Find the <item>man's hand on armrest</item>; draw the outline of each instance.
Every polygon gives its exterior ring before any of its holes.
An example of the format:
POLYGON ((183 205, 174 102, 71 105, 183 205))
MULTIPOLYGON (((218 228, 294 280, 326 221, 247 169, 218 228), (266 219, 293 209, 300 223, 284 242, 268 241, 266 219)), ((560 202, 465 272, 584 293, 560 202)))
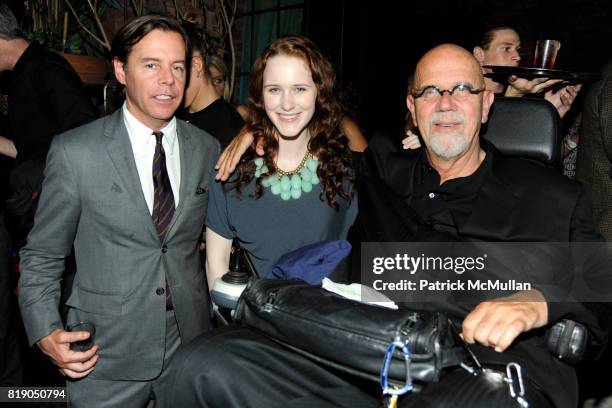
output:
POLYGON ((471 312, 467 315, 462 324, 462 337, 468 343, 479 343, 487 347, 491 347, 500 352, 506 350, 521 333, 546 325, 548 320, 548 308, 547 303, 542 293, 536 290, 529 290, 515 293, 510 296, 491 301, 482 302, 471 312))
POLYGON ((93 371, 98 358, 97 351, 99 346, 95 346, 88 350, 83 352, 74 351, 70 350, 70 343, 85 340, 91 335, 85 331, 68 332, 61 329, 57 329, 37 342, 39 347, 52 361, 63 375, 74 379, 85 377, 93 371))

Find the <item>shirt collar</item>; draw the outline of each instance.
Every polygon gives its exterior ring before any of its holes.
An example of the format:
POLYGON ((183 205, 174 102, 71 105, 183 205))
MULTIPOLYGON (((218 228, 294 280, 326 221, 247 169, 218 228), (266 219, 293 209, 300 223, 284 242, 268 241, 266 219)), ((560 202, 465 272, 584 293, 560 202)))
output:
MULTIPOLYGON (((123 112, 124 122, 133 145, 133 149, 136 151, 143 151, 151 138, 154 139, 153 130, 141 123, 127 108, 127 104, 125 101, 122 108, 123 112)), ((176 118, 173 116, 166 126, 160 130, 164 135, 164 139, 169 149, 173 150, 177 141, 176 118)))
POLYGON ((488 143, 481 138, 481 146, 486 154, 483 160, 475 172, 467 176, 457 178, 446 181, 443 185, 439 186, 440 178, 438 173, 430 164, 424 149, 418 159, 418 165, 415 174, 415 182, 419 184, 428 184, 429 189, 439 192, 446 192, 452 194, 456 194, 465 195, 477 192, 482 184, 486 176, 489 172, 492 166, 492 155, 488 143))

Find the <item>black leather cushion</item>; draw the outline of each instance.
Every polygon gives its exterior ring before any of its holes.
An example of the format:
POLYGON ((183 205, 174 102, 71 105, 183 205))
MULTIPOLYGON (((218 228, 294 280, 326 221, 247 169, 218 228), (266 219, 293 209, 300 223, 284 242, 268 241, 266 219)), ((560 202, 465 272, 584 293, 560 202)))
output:
POLYGON ((552 166, 557 166, 560 161, 560 142, 561 138, 560 119, 558 113, 552 104, 544 99, 496 97, 490 113, 488 123, 484 125, 481 131, 481 135, 492 143, 499 150, 507 155, 534 160, 552 166))

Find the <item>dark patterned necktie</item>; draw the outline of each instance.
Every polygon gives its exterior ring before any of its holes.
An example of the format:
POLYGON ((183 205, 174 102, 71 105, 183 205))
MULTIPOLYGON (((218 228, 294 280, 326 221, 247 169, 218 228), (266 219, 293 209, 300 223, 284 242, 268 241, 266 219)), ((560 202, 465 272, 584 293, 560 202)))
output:
POLYGON ((163 241, 169 228, 171 220, 175 210, 174 199, 168 174, 166 164, 165 154, 162 144, 163 132, 153 132, 156 138, 156 144, 153 162, 152 170, 154 186, 154 200, 152 216, 160 241, 163 241))
MULTIPOLYGON (((175 209, 174 199, 168 174, 166 164, 165 154, 162 144, 163 132, 153 132, 156 138, 156 145, 153 160, 152 172, 154 187, 154 200, 152 216, 160 241, 163 243, 171 222, 175 209)), ((165 289, 166 301, 166 310, 172 310, 173 306, 169 288, 166 277, 165 289)))

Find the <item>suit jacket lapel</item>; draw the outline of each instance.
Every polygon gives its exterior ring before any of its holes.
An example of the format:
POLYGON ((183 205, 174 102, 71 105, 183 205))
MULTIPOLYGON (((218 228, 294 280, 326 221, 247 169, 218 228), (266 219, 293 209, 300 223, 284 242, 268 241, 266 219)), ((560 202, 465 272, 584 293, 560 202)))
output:
POLYGON ((174 213, 166 238, 168 240, 175 233, 180 215, 184 206, 185 201, 190 194, 195 194, 195 191, 190 191, 190 186, 194 186, 193 178, 199 176, 199 173, 193 168, 193 149, 191 137, 193 137, 188 131, 186 126, 181 121, 177 120, 177 134, 179 145, 181 180, 179 190, 179 203, 174 213))
POLYGON ((124 184, 131 199, 137 209, 145 215, 148 220, 148 228, 155 238, 159 239, 147 205, 145 199, 140 180, 127 130, 125 126, 121 109, 119 109, 109 117, 104 129, 104 134, 108 141, 106 145, 109 156, 114 165, 119 176, 124 184))

